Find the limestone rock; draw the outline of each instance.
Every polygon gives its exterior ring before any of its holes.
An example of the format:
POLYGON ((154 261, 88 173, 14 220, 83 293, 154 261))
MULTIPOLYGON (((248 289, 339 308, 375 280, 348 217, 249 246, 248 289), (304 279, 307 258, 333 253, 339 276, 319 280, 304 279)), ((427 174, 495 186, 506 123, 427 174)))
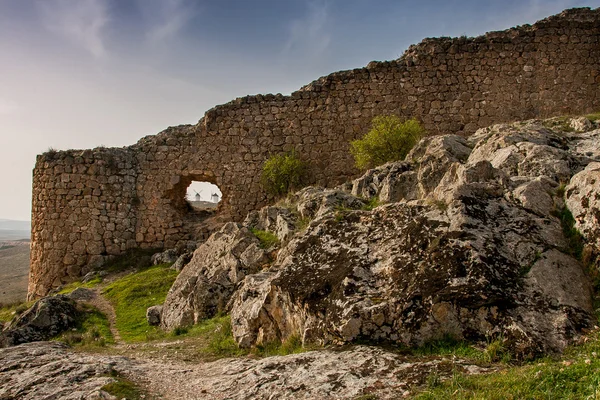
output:
POLYGON ((290 201, 295 204, 300 218, 313 219, 319 218, 326 215, 331 214, 340 209, 358 209, 364 206, 365 202, 360 198, 338 189, 325 189, 318 187, 307 187, 293 195, 289 196, 290 201))
POLYGON ((29 309, 15 319, 4 329, 0 335, 0 347, 6 347, 13 346, 24 343, 49 339, 74 326, 78 317, 78 313, 74 301, 65 295, 57 295, 40 299, 29 309))
POLYGON ((554 198, 558 187, 556 182, 546 177, 542 176, 531 180, 527 180, 516 188, 512 193, 515 198, 519 200, 524 208, 542 217, 547 216, 556 210, 556 206, 554 198))
POLYGON ((258 272, 268 260, 266 252, 261 248, 258 239, 246 228, 234 223, 227 223, 196 250, 191 261, 182 270, 169 292, 163 306, 161 324, 166 329, 172 329, 179 326, 191 325, 205 318, 211 317, 218 312, 225 311, 231 296, 236 286, 246 275, 258 272))
POLYGON ((162 310, 163 309, 162 305, 156 305, 148 308, 146 312, 146 318, 148 322, 148 324, 152 326, 156 326, 160 325, 161 320, 162 310))
POLYGON ((84 276, 81 280, 82 283, 86 283, 91 281, 94 279, 98 278, 102 278, 108 275, 108 271, 92 271, 88 273, 84 275, 84 276))
POLYGON ((80 287, 78 288, 77 288, 67 295, 67 297, 76 301, 89 301, 94 299, 97 295, 97 294, 94 290, 86 288, 80 287))
POLYGON ((569 126, 574 130, 577 132, 586 132, 592 130, 594 127, 593 123, 587 118, 585 117, 576 117, 578 118, 573 118, 569 120, 569 126))
POLYGON ((276 356, 256 360, 248 358, 233 358, 198 364, 180 363, 169 360, 156 361, 74 352, 61 342, 38 342, 0 350, 0 398, 29 400, 46 399, 84 400, 117 399, 101 390, 103 386, 114 381, 113 374, 125 376, 147 392, 151 398, 170 399, 277 399, 352 399, 368 395, 383 400, 389 400, 410 394, 413 387, 425 384, 433 373, 441 379, 449 379, 453 373, 478 374, 490 372, 490 368, 481 367, 457 358, 429 357, 425 360, 418 360, 376 347, 360 346, 332 350, 314 351, 286 356, 276 356))
POLYGON ((179 256, 175 262, 171 267, 173 269, 179 272, 180 271, 190 262, 193 256, 193 252, 186 252, 179 256))
POLYGON ((115 371, 115 367, 121 370, 130 369, 128 360, 122 357, 115 357, 111 358, 71 352, 65 344, 58 342, 36 342, 0 350, 0 398, 5 399, 35 400, 42 399, 58 399, 71 400, 90 399, 99 400, 103 399, 118 400, 100 389, 104 386, 116 380, 109 376, 115 371))
MULTIPOLYGON (((520 358, 561 350, 581 332, 593 324, 590 283, 579 262, 572 256, 560 222, 554 215, 562 200, 557 195, 559 183, 581 169, 586 160, 568 150, 579 138, 552 132, 536 121, 523 124, 498 125, 480 132, 468 141, 454 137, 423 140, 406 161, 388 164, 369 171, 353 182, 353 194, 368 197, 382 194, 384 187, 409 187, 405 177, 410 173, 414 194, 389 196, 391 203, 369 211, 346 210, 335 215, 325 213, 280 250, 277 260, 270 269, 247 277, 233 298, 231 315, 234 337, 242 347, 298 336, 305 342, 345 343, 360 339, 392 341, 409 345, 418 345, 446 334, 475 341, 501 335, 520 358)), ((581 198, 591 197, 598 189, 589 187, 581 198)), ((308 189, 302 196, 309 192, 316 198, 316 189, 308 189)), ((568 198, 575 199, 574 191, 568 191, 568 198)), ((315 213, 316 203, 308 209, 315 213)), ((595 171, 591 164, 586 171, 595 171)))
POLYGON ((164 251, 153 255, 152 255, 151 259, 152 265, 155 265, 167 263, 174 263, 178 260, 179 255, 176 249, 168 249, 164 251))
POLYGON ((285 242, 293 235, 295 228, 294 219, 295 219, 289 209, 282 207, 268 206, 256 211, 250 212, 244 222, 243 225, 249 228, 253 228, 268 231, 273 233, 278 237, 280 241, 285 242))
MULTIPOLYGON (((418 166, 417 178, 418 198, 425 198, 436 188, 450 166, 451 165, 458 162, 465 162, 471 153, 471 149, 466 139, 456 135, 445 135, 428 137, 420 141, 405 158, 418 166)), ((388 201, 396 201, 401 199, 395 200, 391 199, 388 201)))

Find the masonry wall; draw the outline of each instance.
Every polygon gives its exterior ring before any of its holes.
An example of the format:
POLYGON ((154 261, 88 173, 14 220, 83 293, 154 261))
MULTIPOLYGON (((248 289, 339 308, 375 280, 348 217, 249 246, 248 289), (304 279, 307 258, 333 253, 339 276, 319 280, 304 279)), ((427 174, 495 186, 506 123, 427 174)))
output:
POLYGON ((356 176, 347 142, 366 134, 373 116, 385 114, 419 118, 431 134, 457 133, 467 135, 479 128, 494 123, 564 114, 591 112, 600 108, 600 10, 572 9, 534 24, 474 38, 451 38, 428 39, 410 48, 400 59, 387 62, 372 62, 365 68, 334 73, 315 81, 289 96, 261 95, 244 97, 209 110, 198 124, 173 127, 124 149, 101 149, 61 152, 39 156, 34 168, 30 297, 44 295, 52 288, 78 278, 108 255, 117 254, 134 247, 171 247, 198 239, 197 215, 189 210, 184 198, 186 188, 192 180, 208 181, 218 185, 224 195, 218 209, 222 216, 240 221, 251 210, 269 202, 259 183, 262 164, 269 155, 293 149, 309 163, 312 183, 330 187, 356 176))

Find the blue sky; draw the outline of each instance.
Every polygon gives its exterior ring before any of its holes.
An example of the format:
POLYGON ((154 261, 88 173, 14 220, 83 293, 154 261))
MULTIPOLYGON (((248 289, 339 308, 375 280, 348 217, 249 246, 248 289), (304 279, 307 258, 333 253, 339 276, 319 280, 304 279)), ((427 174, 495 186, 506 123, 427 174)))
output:
POLYGON ((29 220, 31 197, 31 172, 37 155, 50 147, 59 149, 130 145, 143 136, 156 133, 171 125, 197 122, 207 109, 242 95, 260 93, 288 93, 321 76, 339 70, 365 66, 370 60, 398 59, 409 45, 431 36, 471 36, 535 21, 571 7, 600 7, 600 0, 451 0, 439 1, 369 0, 54 0, 0 0, 0 136, 0 186, 5 190, 0 199, 0 218, 29 220))

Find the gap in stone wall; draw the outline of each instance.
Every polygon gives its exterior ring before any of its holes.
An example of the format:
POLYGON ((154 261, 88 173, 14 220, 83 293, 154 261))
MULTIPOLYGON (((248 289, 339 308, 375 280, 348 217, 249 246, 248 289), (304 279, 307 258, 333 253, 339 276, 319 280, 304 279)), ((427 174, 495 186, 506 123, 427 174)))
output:
POLYGON ((187 202, 194 211, 209 211, 213 212, 216 211, 218 204, 221 201, 222 193, 218 186, 210 182, 200 181, 192 181, 187 188, 185 198, 187 202))

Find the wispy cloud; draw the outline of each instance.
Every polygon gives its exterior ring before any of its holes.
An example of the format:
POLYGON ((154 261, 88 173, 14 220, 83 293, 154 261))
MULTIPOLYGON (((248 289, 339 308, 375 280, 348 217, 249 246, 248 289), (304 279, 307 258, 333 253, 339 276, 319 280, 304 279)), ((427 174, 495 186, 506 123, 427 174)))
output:
POLYGON ((313 57, 322 54, 328 47, 331 41, 331 35, 327 28, 329 21, 328 4, 324 1, 308 3, 307 15, 303 18, 292 21, 289 28, 289 37, 283 49, 283 53, 287 55, 294 53, 300 55, 313 57))
POLYGON ((107 53, 104 37, 103 37, 106 26, 110 20, 107 4, 105 0, 45 0, 37 3, 42 16, 42 24, 50 31, 61 35, 76 44, 80 46, 97 58, 104 57, 107 53))
POLYGON ((148 29, 146 35, 147 39, 151 41, 161 41, 176 35, 198 12, 192 3, 186 0, 161 0, 159 1, 150 1, 138 2, 139 6, 146 10, 150 20, 148 29))

